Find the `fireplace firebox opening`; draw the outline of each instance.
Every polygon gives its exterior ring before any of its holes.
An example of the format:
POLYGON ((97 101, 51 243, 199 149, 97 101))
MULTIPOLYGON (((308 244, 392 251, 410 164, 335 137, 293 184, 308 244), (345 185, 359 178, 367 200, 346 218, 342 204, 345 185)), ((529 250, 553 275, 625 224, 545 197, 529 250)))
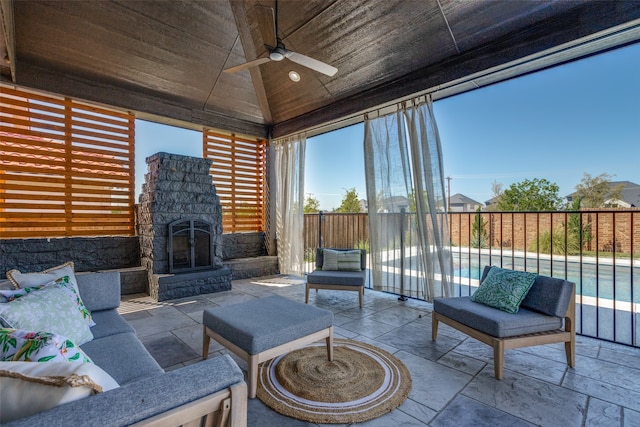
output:
POLYGON ((169 273, 182 273, 200 270, 212 269, 214 265, 212 242, 212 224, 205 221, 199 220, 180 219, 170 223, 168 235, 169 237, 168 247, 169 257, 169 273))

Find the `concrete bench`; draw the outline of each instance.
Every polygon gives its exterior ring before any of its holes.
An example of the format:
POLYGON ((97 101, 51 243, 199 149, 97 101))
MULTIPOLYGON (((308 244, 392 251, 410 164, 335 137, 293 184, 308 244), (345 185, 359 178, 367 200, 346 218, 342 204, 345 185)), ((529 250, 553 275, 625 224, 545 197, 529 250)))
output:
MULTIPOLYGON (((571 367, 575 367, 575 284, 565 280, 539 275, 523 300, 517 313, 513 314, 482 304, 471 301, 471 297, 438 298, 434 300, 432 316, 432 341, 437 340, 438 322, 442 322, 494 348, 494 374, 496 379, 503 379, 504 350, 530 346, 562 342, 565 346, 567 364, 571 367)), ((486 266, 483 272, 481 282, 486 278, 491 266, 486 266)))
POLYGON ((210 340, 212 338, 231 351, 248 364, 248 398, 255 398, 257 388, 258 364, 303 346, 324 338, 326 342, 328 360, 333 361, 333 315, 331 311, 311 306, 279 296, 272 296, 238 304, 205 309, 203 313, 203 359, 207 359, 210 340))

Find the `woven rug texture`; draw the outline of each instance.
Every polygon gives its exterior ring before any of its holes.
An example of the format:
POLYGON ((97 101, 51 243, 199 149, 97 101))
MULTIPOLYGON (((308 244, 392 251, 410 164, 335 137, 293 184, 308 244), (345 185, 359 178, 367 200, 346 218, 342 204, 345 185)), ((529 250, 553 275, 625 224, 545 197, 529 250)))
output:
POLYGON ((260 367, 258 383, 257 396, 262 402, 283 415, 313 423, 338 424, 361 422, 376 418, 391 411, 404 402, 411 389, 411 376, 404 364, 394 356, 386 351, 371 345, 352 340, 334 339, 334 361, 329 363, 324 341, 298 349, 263 363, 260 367))

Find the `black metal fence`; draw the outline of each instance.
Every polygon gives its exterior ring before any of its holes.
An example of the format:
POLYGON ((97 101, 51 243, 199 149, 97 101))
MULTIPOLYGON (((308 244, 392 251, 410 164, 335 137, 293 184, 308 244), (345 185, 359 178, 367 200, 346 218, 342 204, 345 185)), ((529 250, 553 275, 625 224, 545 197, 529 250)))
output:
MULTIPOLYGON (((640 210, 626 210, 616 209, 591 211, 448 213, 448 220, 454 270, 455 295, 471 295, 479 284, 479 278, 485 265, 529 271, 576 282, 577 318, 577 332, 583 335, 624 344, 640 347, 640 217, 640 210)), ((397 227, 397 232, 391 233, 386 241, 385 271, 382 276, 387 291, 419 298, 423 282, 417 274, 416 240, 412 231, 416 214, 389 213, 383 215, 391 230, 397 227)), ((369 236, 367 214, 322 213, 305 215, 305 252, 308 272, 314 269, 315 247, 361 248, 368 249, 369 236)))

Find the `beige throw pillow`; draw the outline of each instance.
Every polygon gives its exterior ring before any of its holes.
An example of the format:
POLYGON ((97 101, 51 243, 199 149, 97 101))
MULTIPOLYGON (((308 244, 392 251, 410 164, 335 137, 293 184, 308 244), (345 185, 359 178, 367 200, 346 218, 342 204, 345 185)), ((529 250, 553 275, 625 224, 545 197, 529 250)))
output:
POLYGON ((62 404, 116 388, 118 384, 112 377, 99 367, 91 363, 63 362, 0 362, 0 424, 26 417, 62 404))

